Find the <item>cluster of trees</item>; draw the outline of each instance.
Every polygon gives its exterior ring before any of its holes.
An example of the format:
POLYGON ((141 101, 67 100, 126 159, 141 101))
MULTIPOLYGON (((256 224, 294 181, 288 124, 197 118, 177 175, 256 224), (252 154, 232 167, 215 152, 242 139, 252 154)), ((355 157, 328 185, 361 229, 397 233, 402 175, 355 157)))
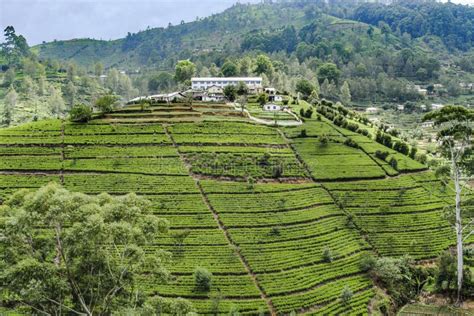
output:
POLYGON ((43 60, 31 53, 24 37, 16 34, 13 26, 8 26, 4 31, 5 43, 2 44, 0 54, 0 63, 2 60, 3 79, 0 88, 5 90, 5 96, 0 104, 0 124, 6 126, 14 122, 22 122, 53 117, 64 117, 78 103, 92 104, 103 95, 112 94, 126 100, 138 94, 138 90, 133 84, 129 76, 113 68, 108 70, 105 77, 101 77, 104 73, 104 68, 101 63, 97 63, 90 69, 77 66, 74 62, 63 63, 53 60, 43 60))
POLYGON ((474 28, 474 8, 466 6, 461 6, 453 4, 445 4, 434 1, 408 0, 397 1, 390 5, 386 5, 375 3, 369 3, 363 4, 357 8, 352 16, 355 19, 374 25, 379 25, 391 32, 402 34, 406 33, 415 38, 432 35, 439 36, 442 40, 448 49, 453 49, 468 50, 474 46, 474 34, 472 31, 474 28))
MULTIPOLYGON (((190 302, 182 299, 151 298, 140 288, 137 276, 145 270, 149 280, 158 284, 170 280, 170 274, 166 268, 170 261, 171 254, 161 249, 154 248, 151 254, 149 245, 160 235, 168 233, 169 221, 153 216, 151 202, 134 194, 116 197, 105 194, 90 196, 80 193, 73 193, 56 184, 52 183, 34 192, 24 190, 18 191, 2 207, 2 212, 7 220, 1 228, 2 242, 2 251, 0 255, 0 281, 4 290, 2 301, 12 307, 28 308, 29 312, 54 315, 69 314, 91 315, 130 314, 152 315, 159 314, 186 315, 195 311, 190 302)), ((204 273, 199 284, 203 286, 211 286, 204 273)))

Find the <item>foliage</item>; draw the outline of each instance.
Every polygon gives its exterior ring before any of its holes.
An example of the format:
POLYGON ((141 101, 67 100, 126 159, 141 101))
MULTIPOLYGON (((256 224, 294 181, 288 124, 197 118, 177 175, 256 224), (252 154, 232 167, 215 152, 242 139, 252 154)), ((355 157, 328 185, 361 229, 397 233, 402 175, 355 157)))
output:
POLYGON ((368 271, 374 279, 385 287, 397 306, 401 306, 413 299, 420 293, 423 287, 427 283, 429 276, 429 272, 422 267, 418 267, 412 259, 408 257, 398 258, 378 257, 366 256, 361 262, 362 269, 368 271))
POLYGON ((268 94, 264 93, 260 93, 262 94, 259 94, 257 98, 257 102, 262 106, 266 104, 268 101, 268 94))
POLYGON ((197 290, 206 292, 210 291, 212 284, 212 273, 211 273, 206 269, 201 267, 197 267, 194 272, 194 276, 196 288, 197 290))
POLYGON ((341 294, 341 299, 344 304, 349 304, 354 295, 350 287, 346 286, 343 290, 341 294))
POLYGON ((238 69, 237 65, 233 62, 229 60, 227 60, 222 66, 221 70, 224 77, 232 77, 237 75, 238 73, 238 69))
POLYGON ((88 106, 84 104, 78 104, 73 107, 69 114, 71 122, 86 123, 92 118, 92 109, 88 106))
POLYGON ((364 4, 357 8, 353 15, 354 19, 377 26, 382 21, 388 24, 390 31, 396 31, 402 33, 407 33, 416 38, 432 34, 440 37, 447 47, 466 50, 472 47, 474 42, 474 38, 471 31, 473 27, 472 20, 474 13, 474 9, 464 6, 460 6, 452 4, 446 5, 436 2, 414 1, 400 1, 387 6, 383 4, 378 4, 370 3, 364 4), (449 25, 456 25, 459 27, 453 28, 449 25))
POLYGON ((237 94, 237 88, 233 85, 228 85, 224 87, 223 92, 226 97, 230 102, 234 102, 236 100, 237 94))
POLYGON ((306 79, 299 79, 296 85, 296 92, 300 92, 303 96, 303 97, 307 98, 312 94, 315 89, 314 85, 308 80, 306 79))
POLYGON ((173 87, 175 83, 173 75, 167 72, 161 72, 156 75, 153 75, 148 81, 148 90, 151 91, 167 91, 172 87, 173 87))
POLYGON ((113 111, 114 107, 114 105, 117 101, 117 97, 112 95, 105 95, 100 97, 96 100, 95 105, 102 113, 109 113, 113 111))
POLYGON ((91 197, 81 193, 72 193, 56 184, 48 184, 35 192, 19 191, 8 200, 3 210, 6 220, 2 232, 2 283, 11 294, 19 295, 22 301, 34 309, 53 314, 68 311, 73 311, 89 314, 106 314, 123 307, 142 306, 147 301, 144 293, 137 287, 136 274, 144 268, 150 273, 149 277, 155 280, 166 280, 169 276, 163 264, 168 254, 157 250, 153 256, 146 256, 143 248, 159 234, 165 232, 169 223, 150 214, 150 202, 133 194, 120 197, 113 197, 106 194, 91 197))
POLYGON ((176 64, 175 71, 175 80, 178 82, 183 83, 190 80, 193 75, 195 74, 196 68, 195 64, 193 63, 189 60, 181 60, 176 64))
POLYGON ((319 82, 325 82, 323 81, 327 80, 330 82, 337 82, 341 73, 337 66, 338 65, 336 65, 332 63, 325 63, 319 67, 317 73, 319 82))

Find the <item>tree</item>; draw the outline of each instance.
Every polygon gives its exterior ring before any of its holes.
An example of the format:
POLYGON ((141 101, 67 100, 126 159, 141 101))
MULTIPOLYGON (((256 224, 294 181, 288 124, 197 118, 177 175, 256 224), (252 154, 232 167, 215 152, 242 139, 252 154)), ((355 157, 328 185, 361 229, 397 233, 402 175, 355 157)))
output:
POLYGON ((235 86, 233 85, 228 85, 224 87, 223 92, 226 97, 230 102, 234 102, 236 98, 237 94, 237 90, 235 86))
POLYGON ((318 76, 319 82, 323 82, 327 79, 329 82, 333 82, 337 83, 341 72, 340 71, 335 64, 331 63, 323 63, 318 69, 318 76))
POLYGON ((28 57, 30 54, 29 48, 25 38, 21 35, 16 35, 15 30, 13 26, 7 26, 4 30, 4 34, 5 40, 0 46, 7 59, 9 65, 15 64, 19 64, 21 57, 28 57))
POLYGON ((75 82, 76 77, 77 73, 77 68, 76 64, 72 63, 69 63, 67 70, 67 79, 72 82, 75 82))
POLYGON ((25 95, 28 100, 32 100, 36 98, 38 86, 36 84, 30 76, 25 76, 23 79, 21 86, 22 91, 25 95))
POLYGON ((15 69, 11 67, 5 72, 3 84, 4 87, 9 87, 14 83, 16 78, 16 74, 15 69))
POLYGON ((71 81, 70 81, 65 85, 64 84, 63 89, 62 91, 65 98, 66 102, 70 109, 73 105, 74 105, 76 96, 77 90, 73 82, 71 81))
POLYGON ((184 83, 187 81, 191 80, 192 76, 194 75, 196 71, 196 67, 194 63, 193 63, 189 60, 182 60, 177 63, 177 64, 175 68, 175 79, 177 82, 184 83))
POLYGON ((299 79, 297 83, 296 84, 296 92, 303 94, 304 98, 308 98, 315 89, 314 85, 308 80, 303 78, 304 79, 299 79))
POLYGON ((8 90, 7 94, 5 96, 3 109, 2 118, 2 124, 9 126, 12 120, 13 112, 18 100, 18 95, 12 85, 8 90))
POLYGON ((243 113, 246 108, 248 102, 247 97, 248 96, 243 95, 238 98, 238 104, 239 104, 241 108, 241 112, 243 115, 243 113))
POLYGON ((240 81, 237 86, 237 93, 240 97, 241 96, 247 95, 249 90, 247 84, 246 86, 245 82, 240 81))
POLYGON ((166 72, 160 72, 160 73, 151 77, 148 82, 148 87, 149 91, 157 92, 158 91, 166 91, 170 89, 175 84, 173 76, 170 73, 166 72))
POLYGON ((105 95, 98 98, 95 102, 95 106, 100 109, 101 113, 109 113, 113 111, 115 103, 117 102, 117 97, 112 95, 105 95))
POLYGON ((463 272, 464 268, 463 255, 463 243, 470 235, 474 234, 473 220, 463 227, 462 214, 462 192, 466 188, 469 178, 473 172, 473 162, 471 136, 473 132, 472 126, 474 117, 474 111, 465 108, 461 106, 447 106, 439 110, 431 112, 425 115, 423 119, 425 121, 429 120, 434 122, 434 125, 437 129, 437 138, 440 145, 439 150, 440 154, 447 159, 448 164, 441 166, 437 173, 439 175, 443 175, 450 178, 454 184, 455 201, 454 202, 455 223, 457 258, 457 303, 461 303, 461 295, 463 283, 463 272), (464 232, 471 227, 471 231, 464 236, 464 232))
POLYGON ((269 94, 264 93, 260 93, 257 98, 257 102, 262 106, 263 106, 267 103, 269 98, 268 95, 269 94))
POLYGON ((350 287, 346 285, 341 293, 341 301, 346 305, 348 305, 350 302, 353 296, 353 293, 350 287))
POLYGON ((105 81, 105 86, 110 89, 114 92, 118 94, 119 92, 118 93, 120 82, 119 81, 120 74, 117 69, 113 68, 108 72, 108 73, 107 77, 105 81))
POLYGON ((325 247, 323 251, 323 260, 328 263, 332 262, 334 260, 332 252, 329 247, 325 247))
POLYGON ((97 62, 96 64, 95 62, 94 69, 94 73, 96 77, 100 77, 103 74, 104 68, 103 64, 99 62, 97 62))
POLYGON ((221 68, 221 71, 224 77, 232 77, 237 75, 238 73, 238 69, 237 65, 233 62, 229 60, 227 60, 223 65, 221 68))
POLYGON ((71 193, 57 184, 51 183, 33 192, 22 190, 17 192, 7 202, 3 209, 5 217, 1 230, 2 237, 1 268, 0 279, 3 288, 13 295, 13 299, 20 297, 23 304, 31 307, 34 312, 56 315, 64 314, 101 315, 114 314, 124 308, 135 308, 144 306, 146 302, 146 295, 138 286, 136 275, 142 271, 147 271, 147 278, 152 282, 161 282, 169 277, 168 271, 163 267, 163 263, 170 257, 168 253, 156 249, 152 255, 146 255, 152 248, 148 247, 156 239, 158 235, 167 231, 168 221, 153 216, 151 202, 134 194, 116 197, 105 194, 90 196, 80 193, 71 193))
POLYGON ((78 104, 78 105, 73 106, 70 112, 70 120, 73 122, 83 123, 87 123, 92 117, 92 109, 88 106, 84 104, 78 104))
POLYGON ((197 267, 194 272, 194 277, 195 281, 196 289, 207 292, 211 289, 212 283, 212 273, 210 272, 206 269, 201 267, 197 267))
POLYGON ((50 108, 51 113, 55 116, 58 117, 65 111, 65 104, 61 94, 61 91, 53 87, 51 87, 49 93, 50 95, 48 99, 48 103, 50 108))
POLYGON ((273 67, 271 59, 268 56, 261 54, 257 56, 255 73, 259 75, 264 74, 268 75, 272 75, 273 71, 273 67))
POLYGON ((350 104, 351 100, 351 94, 349 85, 346 80, 341 88, 341 100, 343 104, 347 106, 350 104))

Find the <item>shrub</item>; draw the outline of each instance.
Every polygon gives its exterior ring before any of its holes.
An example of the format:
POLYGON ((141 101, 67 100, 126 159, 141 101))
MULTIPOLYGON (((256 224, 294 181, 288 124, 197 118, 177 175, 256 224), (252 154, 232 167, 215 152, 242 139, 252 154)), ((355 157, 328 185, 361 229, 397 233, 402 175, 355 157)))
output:
POLYGON ((390 165, 393 169, 398 171, 398 164, 397 160, 393 157, 392 157, 389 162, 390 165))
POLYGON ((399 141, 398 141, 393 145, 393 149, 405 155, 408 155, 409 153, 409 147, 406 143, 399 141))
POLYGON ((270 236, 280 236, 281 234, 280 229, 278 227, 275 227, 271 228, 271 229, 269 233, 270 236))
POLYGON ((96 100, 95 105, 98 109, 99 108, 102 113, 109 113, 113 111, 114 107, 114 105, 117 101, 117 97, 116 97, 112 95, 105 95, 103 96, 102 96, 96 100))
POLYGON ((207 292, 210 290, 212 283, 212 273, 210 272, 206 269, 201 267, 197 267, 194 272, 195 283, 196 287, 198 290, 207 292))
POLYGON ((306 129, 302 129, 300 132, 299 137, 303 138, 307 137, 307 133, 306 129))
POLYGON ((377 158, 383 160, 384 162, 389 155, 389 152, 385 151, 383 152, 379 150, 378 149, 375 153, 375 155, 377 158))
POLYGON ((272 173, 272 177, 274 178, 278 178, 282 176, 283 172, 283 167, 281 162, 278 162, 277 164, 273 166, 272 173))
POLYGON ((322 134, 319 138, 319 144, 322 148, 323 147, 327 146, 329 142, 329 138, 326 134, 322 134))
POLYGON ((333 261, 333 257, 332 252, 327 246, 326 248, 324 248, 322 256, 324 261, 328 263, 329 263, 333 261))
POLYGON ((349 304, 353 296, 353 293, 349 286, 346 285, 341 293, 341 300, 345 305, 349 304))
POLYGON ((419 154, 417 155, 416 156, 416 160, 419 162, 423 164, 426 164, 428 160, 427 155, 425 154, 419 154))
POLYGON ((92 117, 92 111, 90 107, 84 104, 78 104, 73 107, 70 112, 70 121, 74 122, 83 123, 87 123, 92 117))
POLYGON ((349 138, 344 141, 344 145, 354 148, 359 148, 359 146, 353 139, 349 138))

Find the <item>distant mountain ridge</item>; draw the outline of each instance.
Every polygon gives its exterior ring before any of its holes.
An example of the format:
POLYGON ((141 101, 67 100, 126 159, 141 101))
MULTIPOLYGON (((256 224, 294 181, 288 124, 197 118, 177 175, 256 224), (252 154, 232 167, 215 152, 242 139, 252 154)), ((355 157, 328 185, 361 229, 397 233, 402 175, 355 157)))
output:
MULTIPOLYGON (((298 32, 309 25, 318 22, 322 32, 327 31, 333 32, 333 37, 341 36, 340 29, 328 28, 333 24, 343 25, 345 23, 351 27, 356 23, 367 23, 376 27, 387 25, 394 36, 400 37, 405 33, 415 38, 426 36, 443 36, 443 43, 450 49, 468 50, 474 41, 474 27, 469 27, 474 21, 474 9, 466 6, 423 1, 401 1, 391 5, 385 5, 378 3, 363 3, 334 0, 330 6, 321 0, 313 1, 296 1, 256 4, 236 4, 224 12, 192 22, 164 28, 154 28, 136 33, 129 33, 125 38, 111 41, 88 39, 77 39, 66 41, 59 41, 38 45, 34 49, 41 58, 72 60, 83 65, 90 65, 99 60, 109 67, 118 67, 128 69, 151 66, 163 69, 170 69, 178 59, 217 54, 224 51, 228 56, 242 53, 247 50, 269 50, 259 45, 248 44, 250 35, 257 34, 261 37, 267 34, 274 36, 263 40, 282 41, 277 30, 292 27, 298 32), (437 16, 430 16, 429 10, 435 10, 437 16)), ((295 50, 298 43, 307 41, 299 36, 289 49, 283 42, 281 49, 291 53, 295 50)), ((280 50, 276 42, 271 52, 280 50)))

